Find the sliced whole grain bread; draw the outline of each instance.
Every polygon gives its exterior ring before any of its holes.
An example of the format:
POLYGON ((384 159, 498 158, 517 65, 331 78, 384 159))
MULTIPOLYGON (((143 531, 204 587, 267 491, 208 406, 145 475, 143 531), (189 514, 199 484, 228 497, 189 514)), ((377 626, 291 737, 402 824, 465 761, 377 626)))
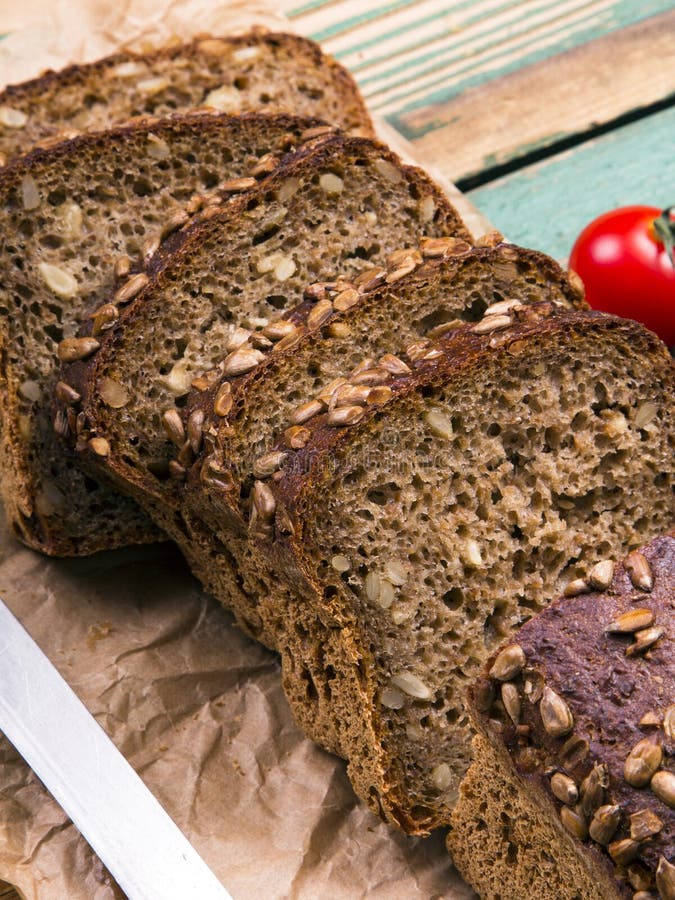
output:
MULTIPOLYGON (((348 373, 365 358, 378 359, 386 354, 385 371, 407 372, 406 351, 422 353, 431 339, 467 321, 478 321, 489 306, 493 314, 501 314, 516 305, 550 300, 571 307, 584 303, 580 289, 550 257, 502 242, 499 236, 491 236, 490 246, 473 247, 458 238, 427 239, 420 250, 396 251, 387 261, 386 269, 365 270, 361 288, 344 280, 311 286, 306 293, 311 299, 261 332, 269 342, 264 359, 250 372, 237 376, 222 375, 222 370, 246 348, 260 346, 255 333, 212 374, 198 381, 199 388, 190 395, 183 419, 189 431, 199 421, 205 439, 201 454, 210 457, 204 480, 215 479, 220 486, 216 499, 202 479, 201 463, 193 472, 189 489, 175 497, 196 527, 206 525, 204 537, 215 534, 241 562, 232 569, 225 559, 219 567, 209 553, 206 564, 199 565, 194 548, 186 550, 196 573, 216 596, 233 609, 243 627, 268 646, 276 643, 275 628, 265 626, 264 596, 245 565, 246 541, 238 540, 247 530, 253 480, 286 451, 272 449, 283 434, 286 450, 299 449, 310 434, 298 420, 298 398, 320 395, 325 409, 339 384, 342 404, 348 395, 353 405, 362 406, 379 395, 382 403, 390 395, 389 387, 370 386, 378 371, 365 372, 359 385, 347 385, 348 373)), ((170 511, 163 523, 171 529, 170 511)), ((176 539, 185 547, 185 539, 177 532, 176 539)))
POLYGON ((609 559, 592 569, 590 581, 576 585, 577 596, 560 599, 523 626, 510 643, 491 656, 470 693, 469 708, 477 736, 474 742, 475 759, 461 788, 448 843, 458 869, 483 897, 516 900, 528 895, 553 900, 659 897, 663 900, 675 896, 675 775, 672 764, 675 753, 675 535, 674 531, 629 554, 616 565, 609 559))
MULTIPOLYGON (((54 555, 78 555, 123 544, 158 539, 159 532, 137 506, 84 476, 53 434, 51 406, 58 368, 57 347, 65 339, 71 339, 91 311, 124 282, 124 291, 116 293, 107 315, 132 296, 126 273, 157 245, 161 234, 178 227, 188 218, 186 207, 220 199, 203 196, 217 186, 257 171, 269 172, 290 147, 300 144, 302 135, 318 126, 318 120, 251 113, 243 116, 204 114, 141 122, 97 134, 84 135, 47 150, 37 150, 0 171, 0 258, 4 275, 0 287, 0 328, 3 346, 0 398, 2 491, 5 508, 15 534, 31 546, 54 555)), ((100 315, 95 327, 105 328, 109 321, 100 315)))
MULTIPOLYGON (((85 465, 144 502, 168 505, 176 483, 167 477, 175 440, 189 457, 195 435, 186 436, 175 408, 176 399, 187 395, 192 380, 215 365, 239 337, 239 326, 261 330, 279 311, 299 304, 304 287, 316 278, 345 270, 350 276, 385 259, 396 247, 416 246, 422 237, 456 233, 464 240, 470 237, 453 207, 434 183, 419 170, 404 165, 379 142, 330 134, 298 153, 256 188, 224 204, 222 210, 209 209, 167 240, 148 269, 149 282, 121 315, 118 323, 96 338, 97 348, 80 359, 65 369, 62 378, 75 402, 62 408, 61 421, 69 408, 75 439, 85 465)), ((251 368, 263 354, 254 349, 239 364, 251 368)))
MULTIPOLYGON (((639 544, 668 527, 673 520, 674 372, 666 347, 638 324, 595 313, 558 311, 549 302, 489 316, 413 356, 411 374, 381 376, 378 386, 392 390, 385 404, 335 406, 304 423, 310 434, 303 448, 291 451, 280 441, 279 469, 254 482, 247 563, 259 582, 269 627, 277 630, 285 687, 295 714, 309 735, 347 758, 355 789, 374 811, 411 832, 422 832, 449 822, 459 783, 469 764, 470 730, 462 693, 493 650, 564 587, 603 558, 639 544)), ((222 486, 208 475, 208 457, 204 482, 217 505, 222 486)))
POLYGON ((189 43, 140 54, 125 51, 90 64, 73 65, 59 72, 48 71, 32 81, 7 87, 0 95, 0 164, 29 150, 36 143, 81 131, 106 128, 136 116, 163 115, 208 106, 233 115, 249 111, 284 112, 309 116, 318 115, 350 132, 372 136, 372 123, 357 88, 349 73, 311 41, 299 36, 256 29, 245 34, 220 38, 202 37, 189 43))

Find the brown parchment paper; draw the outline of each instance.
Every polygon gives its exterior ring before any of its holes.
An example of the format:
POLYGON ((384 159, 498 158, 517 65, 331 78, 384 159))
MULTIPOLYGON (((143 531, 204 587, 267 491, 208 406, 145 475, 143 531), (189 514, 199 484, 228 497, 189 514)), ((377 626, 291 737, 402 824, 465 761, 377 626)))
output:
MULTIPOLYGON (((249 897, 414 900, 419 897, 458 900, 474 896, 454 872, 440 834, 425 840, 409 838, 388 828, 355 800, 342 763, 306 740, 294 724, 281 688, 277 657, 243 636, 220 606, 202 592, 173 545, 131 549, 80 560, 50 560, 20 546, 0 524, 0 594, 236 899, 249 897)), ((208 0, 60 0, 47 4, 42 0, 0 1, 0 51, 0 86, 34 76, 44 68, 91 60, 125 46, 138 47, 205 32, 224 33, 257 24, 290 28, 278 9, 263 2, 214 3, 208 0)), ((7 741, 0 736, 0 875, 31 900, 105 900, 122 895, 79 833, 7 741)), ((387 134, 397 150, 415 159, 408 146, 387 134)), ((470 223, 480 233, 483 224, 477 219, 470 223)))

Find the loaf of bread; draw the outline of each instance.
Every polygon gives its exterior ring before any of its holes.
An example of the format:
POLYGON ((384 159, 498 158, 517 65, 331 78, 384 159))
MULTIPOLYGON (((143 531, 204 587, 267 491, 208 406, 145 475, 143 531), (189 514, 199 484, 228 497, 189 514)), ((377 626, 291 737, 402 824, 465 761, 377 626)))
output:
MULTIPOLYGON (((239 533, 236 561, 240 577, 257 589, 257 615, 281 652, 285 688, 296 718, 313 739, 347 758, 355 789, 374 811, 409 831, 418 833, 448 822, 470 755, 470 734, 463 692, 493 649, 562 588, 602 558, 650 538, 673 521, 673 366, 665 346, 635 323, 591 313, 559 311, 552 302, 491 313, 433 346, 413 347, 398 367, 388 358, 372 359, 344 374, 351 387, 368 386, 379 390, 361 406, 335 386, 314 406, 312 395, 296 397, 308 435, 297 450, 281 438, 251 488, 250 521, 239 533)), ((221 459, 207 455, 196 463, 185 493, 190 497, 192 477, 200 477, 213 511, 220 504, 224 523, 232 516, 221 459)), ((234 554, 230 540, 206 544, 205 566, 216 566, 234 554)))
MULTIPOLYGON (((93 319, 93 341, 113 322, 119 308, 142 286, 143 274, 128 281, 130 269, 155 249, 161 235, 181 226, 195 204, 220 199, 206 196, 218 185, 241 187, 241 176, 269 172, 289 148, 300 145, 303 134, 317 126, 317 120, 257 114, 233 117, 208 114, 137 123, 98 134, 84 135, 50 149, 35 151, 0 172, 0 263, 3 273, 0 289, 0 324, 4 348, 0 392, 2 495, 13 532, 32 547, 54 555, 78 555, 125 544, 156 539, 160 534, 136 505, 85 477, 54 435, 52 417, 53 394, 59 366, 57 347, 66 355, 76 351, 72 339, 90 311, 110 299, 111 303, 93 319)), ((68 422, 59 420, 56 425, 62 433, 68 422)))
MULTIPOLYGON (((241 341, 239 327, 260 330, 282 310, 299 304, 304 286, 318 277, 344 270, 349 276, 384 260, 396 247, 416 246, 422 237, 455 233, 464 239, 470 238, 457 213, 439 189, 420 170, 405 166, 381 144, 366 139, 330 135, 297 154, 259 186, 224 204, 222 210, 207 209, 192 223, 169 238, 147 272, 148 283, 109 330, 97 336, 94 351, 64 371, 62 380, 72 392, 61 410, 76 424, 71 430, 84 463, 145 503, 169 504, 174 483, 168 476, 176 440, 190 453, 193 438, 187 439, 175 407, 177 398, 186 397, 193 379, 216 364, 241 341)), ((236 359, 241 371, 253 367, 262 354, 256 349, 236 359)), ((78 340, 88 342, 91 329, 78 340)))
MULTIPOLYGON (((193 469, 189 489, 179 495, 183 510, 194 514, 190 520, 207 535, 217 535, 236 560, 246 553, 246 540, 242 546, 237 538, 245 532, 250 510, 250 493, 255 476, 276 459, 275 441, 282 438, 289 449, 298 449, 310 433, 297 420, 298 398, 329 392, 341 381, 345 398, 348 394, 357 406, 380 393, 386 399, 389 390, 369 388, 367 377, 356 389, 348 387, 345 376, 365 358, 387 357, 386 364, 405 373, 409 365, 401 360, 409 347, 421 352, 426 342, 467 321, 478 321, 488 307, 497 312, 521 304, 549 300, 571 307, 583 302, 577 286, 572 286, 563 270, 547 256, 501 242, 497 235, 496 246, 471 247, 466 241, 450 238, 424 240, 421 250, 397 250, 387 261, 387 266, 364 271, 356 285, 339 278, 335 283, 313 285, 305 292, 310 299, 284 319, 276 320, 261 334, 270 342, 257 366, 243 375, 222 375, 220 369, 197 383, 205 389, 191 394, 183 417, 186 427, 200 420, 205 443, 203 453, 209 456, 221 488, 215 500, 201 478, 201 468, 193 469)), ((266 625, 257 582, 249 583, 245 559, 233 567, 215 564, 209 555, 207 566, 186 549, 195 571, 211 592, 233 609, 243 627, 260 641, 274 647, 278 636, 266 625)), ((224 362, 224 368, 245 348, 260 346, 254 334, 224 362)), ((174 532, 174 537, 185 547, 185 540, 174 532)))
POLYGON ((470 694, 471 717, 477 732, 473 763, 462 786, 448 842, 458 869, 485 900, 518 900, 532 895, 547 900, 674 899, 675 887, 675 532, 625 556, 617 566, 611 559, 597 563, 583 579, 570 585, 567 594, 523 626, 490 660, 470 694))
POLYGON ((71 66, 59 72, 48 71, 36 79, 6 88, 0 95, 0 166, 38 143, 73 135, 80 131, 105 128, 136 116, 165 115, 204 106, 234 115, 249 111, 284 112, 310 116, 320 114, 324 119, 354 133, 370 137, 373 132, 370 117, 351 75, 330 57, 323 54, 317 44, 298 35, 269 33, 259 28, 246 34, 219 38, 202 37, 184 45, 163 48, 152 53, 140 54, 125 51, 90 64, 71 66))

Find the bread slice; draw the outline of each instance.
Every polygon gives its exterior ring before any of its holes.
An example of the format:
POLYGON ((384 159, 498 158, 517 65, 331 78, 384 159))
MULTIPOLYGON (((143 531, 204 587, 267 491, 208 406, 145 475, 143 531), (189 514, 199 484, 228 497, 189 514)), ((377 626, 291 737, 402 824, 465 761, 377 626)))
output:
MULTIPOLYGON (((238 326, 259 330, 281 310, 298 305, 304 287, 319 276, 345 270, 350 275, 384 260, 394 248, 416 245, 423 236, 455 233, 468 240, 469 234, 444 194, 418 169, 405 166, 381 144, 364 139, 329 134, 295 156, 257 188, 226 203, 222 211, 209 209, 195 222, 169 238, 148 273, 151 280, 120 317, 119 324, 96 337, 98 349, 65 371, 62 380, 82 398, 69 407, 82 459, 93 469, 146 503, 168 504, 174 482, 168 479, 168 464, 175 454, 169 435, 183 443, 182 429, 175 409, 176 399, 187 395, 192 380, 221 360, 228 347, 240 340, 238 326)), ((252 367, 259 357, 258 350, 243 360, 252 367)))
MULTIPOLYGON (((48 150, 35 151, 0 172, 0 258, 3 274, 0 290, 0 328, 3 338, 2 382, 0 386, 2 491, 6 511, 15 534, 31 546, 56 555, 78 555, 123 544, 158 538, 158 531, 137 507, 83 475, 53 434, 51 406, 58 368, 57 345, 73 336, 90 310, 100 304, 158 242, 160 234, 182 225, 195 193, 202 195, 219 185, 255 171, 266 172, 319 120, 257 114, 234 117, 208 114, 140 122, 98 134, 84 135, 48 150)), ((115 302, 131 295, 128 283, 115 302)))
POLYGON ((476 728, 475 759, 462 786, 448 842, 458 869, 485 900, 517 900, 528 895, 553 900, 659 897, 663 899, 675 897, 675 775, 672 764, 675 753, 675 532, 629 554, 615 567, 612 561, 601 562, 590 573, 590 581, 576 586, 583 594, 558 600, 514 634, 514 641, 492 656, 471 693, 471 717, 476 728))
MULTIPOLYGON (((636 323, 586 312, 554 313, 550 303, 490 316, 414 356, 412 375, 393 376, 368 363, 378 387, 391 390, 390 402, 336 406, 304 423, 310 434, 303 449, 274 448, 284 453, 253 486, 247 566, 260 585, 261 610, 281 652, 285 687, 295 715, 311 736, 345 756, 356 791, 374 811, 411 832, 422 832, 448 821, 470 754, 470 732, 462 693, 494 648, 561 589, 599 559, 642 542, 667 527, 673 517, 673 365, 665 346, 636 323)), ((216 505, 222 492, 218 459, 205 458, 200 470, 216 505)))
MULTIPOLYGON (((362 274, 363 288, 340 279, 335 283, 314 285, 306 292, 311 298, 284 320, 275 320, 263 334, 272 339, 263 359, 251 372, 238 376, 222 376, 222 368, 198 383, 205 388, 189 397, 184 422, 203 421, 204 453, 217 463, 221 489, 215 499, 196 471, 181 501, 197 527, 206 525, 205 536, 215 534, 241 562, 232 570, 223 559, 220 565, 209 554, 205 565, 186 547, 196 573, 212 592, 234 611, 243 627, 260 641, 274 647, 278 636, 265 622, 258 583, 248 579, 246 541, 241 546, 237 537, 245 533, 250 511, 250 493, 255 476, 274 456, 274 441, 282 438, 289 449, 298 448, 310 433, 291 421, 299 399, 331 391, 365 357, 377 359, 389 353, 388 365, 405 372, 408 365, 393 357, 403 357, 411 344, 420 353, 426 341, 467 321, 478 321, 488 307, 496 311, 547 299, 570 307, 584 302, 579 289, 553 260, 539 253, 501 242, 498 235, 496 246, 475 247, 454 238, 426 240, 421 249, 396 251, 388 260, 386 269, 372 269, 362 274)), ((370 391, 367 382, 356 391, 355 404, 363 404, 370 391)), ((243 347, 253 347, 259 338, 254 333, 243 347)), ((174 532, 174 536, 185 548, 185 538, 174 532)))
POLYGON ((232 115, 250 111, 285 112, 309 116, 319 115, 349 131, 369 137, 373 134, 372 123, 356 85, 346 69, 324 54, 315 43, 301 36, 255 30, 242 35, 217 38, 203 37, 179 46, 167 47, 144 55, 125 51, 90 64, 71 66, 59 72, 48 71, 36 79, 6 88, 0 95, 0 165, 30 149, 36 143, 67 133, 106 128, 136 116, 166 115, 207 105, 232 115))

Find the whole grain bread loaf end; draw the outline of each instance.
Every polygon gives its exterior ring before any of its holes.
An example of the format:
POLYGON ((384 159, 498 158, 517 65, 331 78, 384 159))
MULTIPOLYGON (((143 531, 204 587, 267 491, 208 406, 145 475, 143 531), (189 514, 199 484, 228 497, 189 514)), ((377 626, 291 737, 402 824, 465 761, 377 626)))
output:
MULTIPOLYGON (((318 121, 290 116, 206 114, 140 122, 101 133, 81 136, 51 149, 36 151, 0 171, 0 262, 3 274, 0 286, 0 330, 4 339, 0 390, 2 491, 5 508, 15 535, 33 547, 54 555, 78 555, 125 544, 158 539, 160 533, 136 505, 85 476, 53 432, 52 402, 60 363, 56 353, 60 344, 73 353, 72 339, 91 311, 109 297, 112 303, 93 321, 93 338, 112 324, 120 308, 142 286, 143 274, 130 282, 129 275, 158 244, 160 237, 185 222, 194 203, 221 201, 209 195, 215 187, 258 171, 261 178, 310 130, 318 127, 318 121)), ((58 422, 61 432, 68 422, 58 422)))
MULTIPOLYGON (((281 310, 297 306, 307 283, 343 270, 351 275, 383 261, 395 248, 416 246, 422 237, 455 234, 467 241, 471 237, 441 190, 421 170, 405 166, 383 145, 366 139, 329 135, 310 144, 257 187, 215 209, 208 209, 167 240, 148 271, 149 281, 110 329, 96 338, 98 346, 84 359, 75 361, 63 372, 62 381, 75 393, 62 405, 62 418, 69 412, 75 427, 70 430, 84 464, 152 508, 169 506, 176 484, 170 477, 175 445, 180 444, 184 466, 201 436, 192 430, 187 435, 175 407, 177 399, 186 397, 193 379, 215 366, 240 339, 240 327, 261 331, 281 310)), ((263 354, 255 348, 236 358, 241 371, 254 367, 263 354)), ((79 340, 89 340, 90 328, 79 340)))
POLYGON ((524 626, 488 662, 470 693, 471 716, 478 733, 474 743, 475 759, 461 788, 448 843, 458 869, 485 900, 520 900, 527 895, 549 900, 672 899, 675 895, 675 533, 670 532, 615 563, 612 559, 599 563, 567 593, 578 595, 559 599, 524 626))
POLYGON ((125 51, 89 64, 74 65, 57 72, 49 71, 30 81, 8 87, 0 94, 0 165, 27 151, 37 143, 88 130, 106 128, 136 116, 162 116, 207 106, 233 115, 251 111, 282 112, 308 116, 318 115, 350 132, 370 137, 373 133, 371 120, 358 90, 349 73, 311 41, 300 36, 254 29, 243 35, 219 37, 201 37, 189 43, 141 54, 125 51))
POLYGON ((579 288, 550 257, 503 242, 499 235, 489 235, 476 248, 456 238, 432 238, 424 240, 420 249, 400 250, 389 256, 386 266, 364 271, 354 283, 342 278, 309 286, 304 304, 257 333, 229 355, 218 369, 199 380, 185 407, 184 424, 191 432, 199 422, 204 439, 199 458, 190 470, 189 487, 176 495, 183 517, 179 531, 173 527, 171 510, 160 520, 185 551, 195 572, 209 590, 233 611, 242 627, 263 643, 276 647, 278 636, 265 622, 265 596, 248 565, 247 530, 253 481, 282 458, 285 452, 300 448, 310 434, 297 419, 298 397, 320 396, 319 407, 327 408, 332 403, 362 405, 377 397, 386 401, 390 388, 370 384, 379 377, 375 361, 383 357, 384 371, 410 371, 406 352, 421 354, 430 341, 468 321, 478 321, 489 307, 494 315, 524 304, 548 300, 570 307, 584 303, 579 288), (261 361, 248 373, 230 376, 222 374, 246 348, 261 348, 261 361), (361 384, 347 384, 350 370, 370 357, 374 371, 364 373, 361 384), (234 564, 221 554, 208 553, 200 560, 210 536, 229 548, 234 564), (185 535, 185 521, 202 533, 185 535), (219 483, 218 495, 213 498, 209 478, 219 483), (284 449, 274 450, 276 440, 283 440, 284 449), (204 457, 210 462, 202 474, 204 457))
MULTIPOLYGON (((383 404, 335 406, 304 423, 311 435, 302 450, 276 445, 287 455, 253 485, 249 546, 270 630, 278 631, 286 692, 295 714, 311 736, 345 756, 356 791, 374 811, 414 833, 448 822, 470 755, 470 728, 462 694, 492 651, 524 621, 599 560, 644 542, 667 527, 673 518, 673 363, 664 345, 635 323, 591 313, 557 312, 551 303, 487 317, 415 357, 410 375, 380 377, 393 396, 383 404)), ((216 503, 220 488, 215 478, 210 486, 216 503)))

